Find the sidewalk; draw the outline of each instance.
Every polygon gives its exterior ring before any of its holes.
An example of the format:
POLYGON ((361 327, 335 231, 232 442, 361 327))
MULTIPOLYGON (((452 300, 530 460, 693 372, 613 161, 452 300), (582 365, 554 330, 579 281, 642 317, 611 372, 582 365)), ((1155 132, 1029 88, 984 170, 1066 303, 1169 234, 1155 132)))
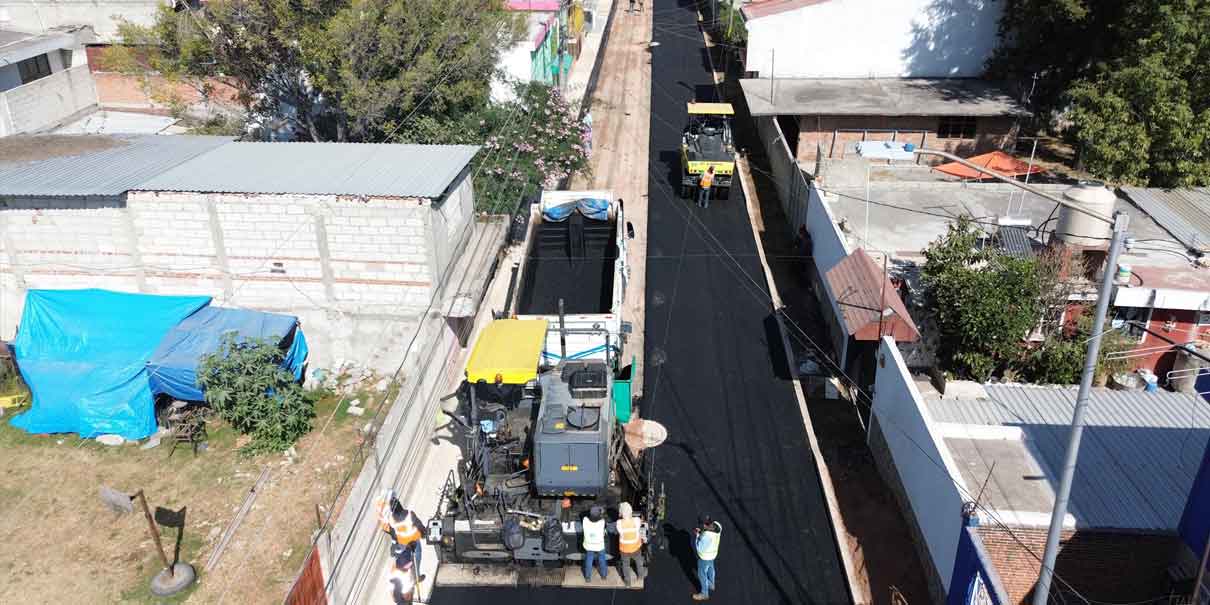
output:
POLYGON ((595 20, 594 31, 585 34, 583 45, 579 59, 573 64, 569 74, 566 89, 566 98, 578 113, 589 86, 593 70, 596 64, 603 59, 600 51, 609 15, 618 0, 587 0, 584 4, 585 11, 593 11, 595 20))

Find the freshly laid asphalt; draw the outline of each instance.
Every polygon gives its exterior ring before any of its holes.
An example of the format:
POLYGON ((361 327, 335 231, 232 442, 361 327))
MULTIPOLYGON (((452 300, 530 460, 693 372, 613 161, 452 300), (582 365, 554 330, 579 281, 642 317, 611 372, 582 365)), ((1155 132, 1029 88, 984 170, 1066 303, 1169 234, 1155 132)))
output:
POLYGON ((519 605, 686 604, 697 587, 695 561, 688 534, 700 514, 709 513, 724 526, 717 564, 717 589, 710 602, 747 605, 850 603, 824 496, 786 366, 743 196, 737 181, 729 200, 715 200, 706 211, 678 196, 680 135, 687 101, 712 95, 711 79, 693 0, 654 0, 646 9, 654 11, 653 75, 649 187, 645 375, 642 414, 667 426, 670 439, 654 450, 657 480, 665 484, 668 497, 669 546, 652 564, 644 591, 535 588, 487 589, 480 588, 438 589, 430 601, 439 605, 485 604, 519 605))

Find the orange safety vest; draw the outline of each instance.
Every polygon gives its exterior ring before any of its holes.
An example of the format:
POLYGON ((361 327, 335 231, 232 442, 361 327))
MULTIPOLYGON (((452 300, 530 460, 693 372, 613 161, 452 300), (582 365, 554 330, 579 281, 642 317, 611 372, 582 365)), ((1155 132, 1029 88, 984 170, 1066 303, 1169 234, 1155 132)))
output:
POLYGON ((626 519, 621 519, 617 521, 616 525, 619 536, 619 549, 622 554, 632 554, 638 552, 642 543, 640 532, 640 519, 633 517, 626 519))
POLYGON ((703 189, 707 189, 711 187, 714 175, 708 172, 702 174, 700 179, 699 186, 703 189))
POLYGON ((402 545, 408 545, 418 540, 421 536, 420 529, 410 522, 412 514, 409 510, 408 516, 403 522, 395 523, 393 517, 387 508, 387 503, 383 500, 379 499, 376 503, 377 512, 379 517, 381 527, 384 532, 393 533, 397 542, 402 545))

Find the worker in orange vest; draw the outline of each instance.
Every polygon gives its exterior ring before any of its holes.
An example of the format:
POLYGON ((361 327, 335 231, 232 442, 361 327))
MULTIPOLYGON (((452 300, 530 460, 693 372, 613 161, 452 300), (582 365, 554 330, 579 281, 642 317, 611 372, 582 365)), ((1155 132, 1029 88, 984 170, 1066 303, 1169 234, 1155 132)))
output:
MULTIPOLYGON (((421 569, 422 547, 426 533, 423 525, 415 513, 403 506, 398 499, 393 490, 388 490, 376 501, 376 507, 381 528, 392 538, 392 545, 400 547, 392 549, 399 555, 409 554, 417 574, 421 569)), ((419 575, 417 581, 422 583, 425 579, 425 575, 419 575)))
POLYGON ((711 189, 714 179, 714 166, 709 166, 706 172, 702 174, 699 180, 699 193, 698 206, 704 209, 708 207, 710 203, 711 189))
POLYGON ((615 525, 618 536, 621 569, 624 583, 628 586, 632 585, 634 572, 631 567, 633 563, 640 578, 645 578, 647 574, 641 550, 642 545, 645 541, 641 531, 642 527, 641 519, 633 515, 633 509, 630 503, 623 502, 618 507, 619 517, 615 525))

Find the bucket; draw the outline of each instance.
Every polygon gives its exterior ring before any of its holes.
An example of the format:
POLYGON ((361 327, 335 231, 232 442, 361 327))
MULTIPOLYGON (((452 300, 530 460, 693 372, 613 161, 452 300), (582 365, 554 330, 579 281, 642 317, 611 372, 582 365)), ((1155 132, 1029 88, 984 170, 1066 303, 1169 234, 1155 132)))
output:
POLYGON ((1119 283, 1127 283, 1130 281, 1132 274, 1132 267, 1128 264, 1119 264, 1117 270, 1115 277, 1115 281, 1119 283))

